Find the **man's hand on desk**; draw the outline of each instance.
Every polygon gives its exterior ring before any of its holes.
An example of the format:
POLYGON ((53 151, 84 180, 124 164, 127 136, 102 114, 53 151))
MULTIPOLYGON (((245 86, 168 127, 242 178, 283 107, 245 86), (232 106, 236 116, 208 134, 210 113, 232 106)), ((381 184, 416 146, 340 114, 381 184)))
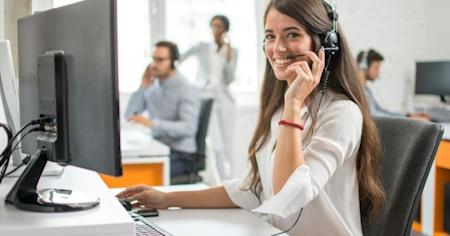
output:
POLYGON ((169 207, 168 202, 166 198, 167 194, 163 192, 158 191, 148 186, 144 185, 138 185, 136 186, 130 187, 116 195, 118 198, 123 199, 131 203, 132 203, 133 207, 139 207, 159 209, 165 209, 169 207))
POLYGON ((132 122, 140 124, 150 128, 151 127, 153 126, 153 121, 151 119, 144 117, 146 116, 140 115, 135 115, 128 118, 129 123, 130 122, 132 122))
POLYGON ((410 113, 408 116, 409 118, 421 121, 429 121, 431 120, 430 116, 426 113, 422 112, 417 112, 413 113, 410 113))

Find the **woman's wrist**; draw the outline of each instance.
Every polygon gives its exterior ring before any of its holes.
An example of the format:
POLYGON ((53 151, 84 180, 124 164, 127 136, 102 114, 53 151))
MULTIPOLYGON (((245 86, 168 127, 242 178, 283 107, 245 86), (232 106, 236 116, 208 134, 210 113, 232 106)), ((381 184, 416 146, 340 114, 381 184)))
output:
POLYGON ((282 120, 286 120, 292 122, 296 122, 300 121, 300 107, 290 106, 285 106, 283 110, 282 119, 282 120))
POLYGON ((301 108, 305 106, 305 101, 301 99, 295 98, 285 98, 284 105, 285 108, 290 108, 288 109, 296 110, 300 111, 301 108))
POLYGON ((175 192, 166 192, 168 193, 164 193, 163 198, 164 206, 165 204, 166 208, 171 207, 177 207, 176 200, 175 196, 176 198, 175 192))

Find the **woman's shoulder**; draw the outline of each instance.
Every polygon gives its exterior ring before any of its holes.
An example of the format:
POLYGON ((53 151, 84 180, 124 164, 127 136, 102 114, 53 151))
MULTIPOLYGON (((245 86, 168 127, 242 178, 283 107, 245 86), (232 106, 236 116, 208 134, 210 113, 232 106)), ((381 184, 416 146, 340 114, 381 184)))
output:
POLYGON ((351 118, 354 119, 362 120, 362 113, 360 107, 353 101, 349 99, 346 95, 332 91, 328 91, 326 101, 323 107, 323 111, 319 111, 323 116, 324 118, 328 117, 345 118, 349 118, 345 120, 347 120, 351 118))
POLYGON ((347 96, 344 94, 331 90, 330 89, 327 93, 327 102, 330 109, 331 109, 339 107, 340 108, 355 109, 360 112, 360 109, 358 105, 347 96))

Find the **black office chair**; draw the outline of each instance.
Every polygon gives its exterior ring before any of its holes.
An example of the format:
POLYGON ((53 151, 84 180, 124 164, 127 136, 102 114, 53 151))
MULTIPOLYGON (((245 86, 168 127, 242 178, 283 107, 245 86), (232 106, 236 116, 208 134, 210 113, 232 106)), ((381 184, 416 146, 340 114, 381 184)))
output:
POLYGON ((211 114, 213 103, 213 98, 204 98, 201 102, 201 107, 200 111, 198 127, 196 137, 197 148, 197 152, 193 156, 193 164, 192 169, 190 174, 178 176, 171 178, 171 184, 186 184, 200 182, 202 179, 198 172, 205 169, 206 155, 206 137, 208 132, 209 122, 211 114))
POLYGON ((378 215, 369 221, 363 218, 362 223, 363 231, 365 236, 378 236, 383 235, 402 236, 410 236, 413 218, 413 211, 419 206, 420 197, 433 162, 438 147, 443 134, 443 128, 438 124, 427 122, 423 122, 402 118, 376 117, 375 121, 381 137, 382 151, 383 154, 381 163, 382 167, 381 174, 381 179, 386 195, 386 202, 378 215))

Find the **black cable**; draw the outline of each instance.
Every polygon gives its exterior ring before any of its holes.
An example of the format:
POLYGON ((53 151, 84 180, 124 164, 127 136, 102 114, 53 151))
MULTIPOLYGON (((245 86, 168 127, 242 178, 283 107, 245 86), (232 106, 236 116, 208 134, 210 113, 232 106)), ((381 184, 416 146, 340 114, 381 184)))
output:
MULTIPOLYGON (((20 140, 16 143, 14 147, 12 149, 11 147, 13 143, 13 139, 14 139, 19 136, 18 135, 19 133, 24 131, 26 127, 27 127, 33 124, 35 122, 30 122, 30 123, 26 125, 17 133, 16 134, 9 143, 8 150, 9 150, 4 157, 4 160, 1 160, 4 162, 4 166, 2 168, 0 175, 0 184, 6 175, 6 172, 9 162, 11 154, 15 151, 17 147, 24 138, 31 133, 43 130, 42 126, 36 127, 35 127, 22 136, 20 140)), ((19 168, 17 168, 13 171, 15 171, 19 168)), ((22 165, 21 163, 19 166, 22 165)))
MULTIPOLYGON (((11 155, 16 151, 17 149, 18 151, 18 146, 25 137, 34 132, 38 131, 42 131, 44 130, 40 127, 35 127, 22 136, 21 138, 15 145, 11 150, 12 151, 8 154, 11 155)), ((28 163, 31 157, 32 156, 26 156, 22 161, 22 163, 11 171, 4 174, 4 176, 0 176, 0 184, 2 180, 2 179, 7 176, 11 174, 24 165, 28 163)), ((5 165, 7 169, 7 167, 9 165, 5 165)), ((6 172, 6 170, 4 171, 6 172)))
POLYGON ((303 209, 302 207, 298 215, 296 220, 292 226, 286 230, 280 232, 275 234, 270 235, 272 236, 275 236, 283 234, 288 232, 294 228, 294 227, 298 222, 302 213, 303 209))
POLYGON ((40 127, 36 127, 32 129, 31 129, 20 138, 22 139, 19 139, 15 145, 11 150, 10 156, 14 151, 18 150, 18 146, 25 137, 30 134, 34 132, 40 131, 44 131, 45 130, 40 127))
POLYGON ((330 72, 328 69, 330 62, 331 58, 333 54, 329 54, 327 60, 325 64, 325 67, 321 77, 321 89, 320 87, 321 96, 319 100, 319 103, 317 111, 319 110, 322 102, 322 100, 327 91, 328 84, 330 72))
POLYGON ((28 164, 28 163, 31 159, 31 155, 27 155, 22 161, 22 163, 14 168, 14 169, 6 173, 5 176, 6 177, 10 175, 16 171, 23 166, 27 164, 28 164))
MULTIPOLYGON (((30 130, 25 134, 21 137, 21 138, 16 144, 12 149, 11 147, 9 154, 8 152, 8 157, 10 157, 17 149, 18 151, 18 146, 23 139, 28 135, 33 132, 40 130, 41 130, 40 127, 37 127, 30 130)), ((11 172, 6 173, 6 170, 8 166, 9 162, 9 159, 5 164, 0 175, 0 184, 4 177, 11 173, 11 172), (3 170, 4 168, 4 172, 3 170), (6 174, 3 174, 4 173, 6 174)), ((16 171, 19 167, 23 166, 23 161, 19 166, 15 168, 12 172, 16 171)), ((12 142, 11 143, 12 145, 12 142)))
MULTIPOLYGON (((21 133, 27 128, 32 125, 40 125, 41 127, 46 123, 52 122, 53 119, 49 117, 44 117, 46 118, 41 118, 34 120, 33 120, 22 127, 8 142, 7 146, 11 147, 12 146, 12 142, 17 138, 20 133, 21 133)), ((4 150, 0 155, 0 157, 4 156, 6 154, 6 150, 4 150)), ((0 162, 0 167, 2 164, 2 162, 0 162)))
POLYGON ((1 170, 0 175, 0 183, 1 183, 6 173, 6 170, 8 166, 11 154, 14 150, 10 147, 12 146, 14 141, 24 130, 30 126, 35 125, 39 125, 42 129, 45 124, 53 121, 53 119, 49 117, 45 117, 34 120, 33 120, 25 125, 13 136, 8 141, 8 143, 5 149, 0 155, 0 166, 1 170))
MULTIPOLYGON (((5 170, 6 172, 6 168, 5 168, 8 163, 9 156, 4 154, 6 154, 9 153, 11 148, 12 138, 13 140, 13 135, 12 130, 9 125, 1 123, 0 122, 0 127, 2 127, 5 131, 7 135, 7 143, 4 149, 0 155, 0 168, 2 168, 1 172, 2 176, 5 170), (6 164, 4 167, 3 164, 6 163, 6 164)), ((2 177, 1 179, 0 177, 0 183, 1 181, 2 177)))
MULTIPOLYGON (((0 127, 4 130, 7 135, 7 144, 2 152, 3 154, 8 147, 8 144, 12 138, 13 135, 11 127, 8 124, 0 123, 0 127)), ((0 156, 1 158, 1 154, 0 156)))

